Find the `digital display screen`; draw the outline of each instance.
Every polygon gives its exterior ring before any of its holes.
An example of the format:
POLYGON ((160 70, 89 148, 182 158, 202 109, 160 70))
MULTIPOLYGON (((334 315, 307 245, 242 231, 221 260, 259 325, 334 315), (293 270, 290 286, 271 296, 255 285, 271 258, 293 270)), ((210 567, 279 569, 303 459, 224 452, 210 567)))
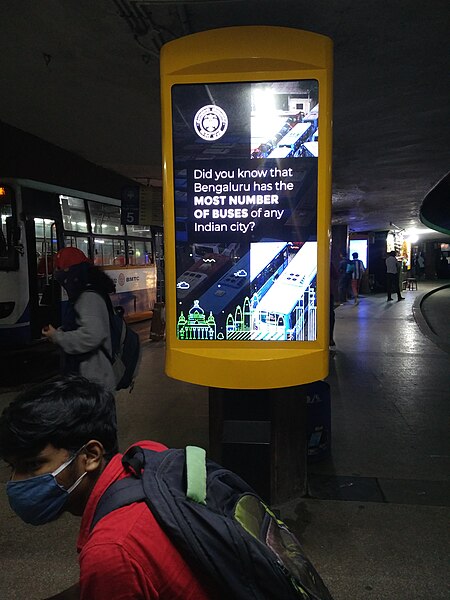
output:
POLYGON ((317 211, 317 169, 319 146, 318 127, 319 93, 317 80, 192 84, 180 84, 172 87, 172 107, 176 250, 177 339, 181 340, 312 341, 316 339, 317 211))

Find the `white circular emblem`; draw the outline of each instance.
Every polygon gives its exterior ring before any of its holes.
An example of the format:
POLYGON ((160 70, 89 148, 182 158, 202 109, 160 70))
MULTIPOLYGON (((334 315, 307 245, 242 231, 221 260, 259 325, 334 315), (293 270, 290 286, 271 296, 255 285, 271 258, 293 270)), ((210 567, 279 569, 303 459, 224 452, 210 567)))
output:
POLYGON ((228 118, 224 110, 215 105, 206 105, 197 112, 194 118, 194 128, 196 132, 201 138, 209 141, 218 139, 223 136, 227 129, 228 125, 228 118))

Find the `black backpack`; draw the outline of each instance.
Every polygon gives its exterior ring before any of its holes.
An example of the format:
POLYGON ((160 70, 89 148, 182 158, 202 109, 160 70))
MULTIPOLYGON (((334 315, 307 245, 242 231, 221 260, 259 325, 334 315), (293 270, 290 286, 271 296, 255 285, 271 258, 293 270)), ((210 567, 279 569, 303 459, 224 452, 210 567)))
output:
POLYGON ((132 391, 139 367, 141 355, 141 348, 139 335, 130 328, 123 318, 123 311, 122 307, 113 307, 109 297, 105 299, 108 308, 112 349, 112 356, 103 347, 102 349, 109 359, 113 368, 117 390, 130 388, 130 392, 132 391))
POLYGON ((200 448, 190 446, 185 449, 174 449, 158 452, 134 446, 123 456, 122 463, 131 475, 114 483, 105 492, 99 501, 91 526, 91 531, 102 517, 118 508, 139 501, 145 501, 155 518, 202 582, 212 584, 217 591, 213 598, 241 600, 333 600, 320 577, 304 553, 298 541, 288 528, 240 477, 206 458, 205 451, 200 448))

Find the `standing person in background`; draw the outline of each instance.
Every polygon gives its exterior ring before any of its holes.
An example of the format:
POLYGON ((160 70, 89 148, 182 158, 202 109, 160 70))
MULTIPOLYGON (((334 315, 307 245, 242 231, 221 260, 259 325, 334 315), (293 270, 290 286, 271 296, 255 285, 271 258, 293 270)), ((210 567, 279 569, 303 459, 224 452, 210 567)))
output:
POLYGON ((398 301, 404 300, 404 297, 402 297, 400 292, 399 277, 400 264, 397 260, 395 251, 390 251, 385 261, 386 263, 386 278, 387 296, 387 301, 392 301, 392 291, 397 294, 398 301))
POLYGON ((42 329, 42 334, 49 340, 59 346, 62 352, 62 374, 79 374, 87 379, 101 384, 109 391, 115 391, 115 378, 110 358, 112 350, 108 307, 111 303, 108 294, 115 291, 115 283, 102 271, 93 265, 80 249, 73 247, 65 247, 56 254, 54 276, 67 292, 69 300, 61 328, 56 329, 50 324, 42 329))
POLYGON ((350 275, 347 271, 347 267, 350 262, 345 254, 341 252, 340 255, 340 260, 338 268, 339 276, 338 285, 338 289, 339 303, 342 304, 346 303, 348 294, 348 289, 350 281, 350 275))
POLYGON ((422 252, 420 252, 417 258, 418 278, 418 279, 422 279, 424 277, 425 269, 425 261, 422 252))
POLYGON ((361 281, 365 271, 363 263, 358 257, 358 252, 353 252, 352 257, 351 266, 353 267, 351 271, 351 284, 353 296, 355 301, 354 304, 357 305, 359 304, 359 292, 361 281))

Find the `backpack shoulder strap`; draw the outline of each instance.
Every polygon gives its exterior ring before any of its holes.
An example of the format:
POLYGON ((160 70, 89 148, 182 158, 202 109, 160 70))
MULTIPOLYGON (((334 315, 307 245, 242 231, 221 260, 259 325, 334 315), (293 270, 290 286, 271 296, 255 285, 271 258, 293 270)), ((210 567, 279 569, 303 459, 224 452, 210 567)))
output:
MULTIPOLYGON (((122 465, 128 473, 128 476, 113 483, 109 486, 103 494, 98 503, 91 523, 90 532, 101 519, 112 511, 135 502, 143 501, 147 499, 147 495, 144 489, 142 477, 145 461, 145 457, 144 450, 139 446, 133 446, 122 456, 122 465)), ((154 451, 148 450, 150 457, 154 451)))
POLYGON ((142 480, 132 476, 128 476, 110 485, 104 493, 98 502, 90 528, 91 532, 96 525, 104 516, 117 509, 146 499, 146 495, 143 488, 142 480))

